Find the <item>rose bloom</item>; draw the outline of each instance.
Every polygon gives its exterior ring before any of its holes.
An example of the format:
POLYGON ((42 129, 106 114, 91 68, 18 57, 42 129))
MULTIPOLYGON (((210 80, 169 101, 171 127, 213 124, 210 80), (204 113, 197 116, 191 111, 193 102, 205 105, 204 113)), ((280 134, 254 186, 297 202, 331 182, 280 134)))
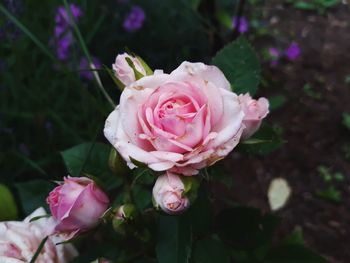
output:
POLYGON ((243 120, 243 124, 247 127, 243 130, 242 138, 246 139, 252 136, 259 128, 261 124, 263 118, 265 118, 269 112, 269 103, 267 99, 262 97, 257 100, 252 99, 252 98, 248 93, 243 95, 239 95, 239 100, 240 102, 245 115, 243 120))
POLYGON ((178 214, 184 211, 189 207, 190 203, 187 197, 183 196, 183 193, 185 189, 184 185, 179 176, 173 173, 167 172, 166 174, 158 177, 156 182, 153 188, 153 197, 155 204, 159 207, 165 212, 169 214, 178 214))
POLYGON ((102 190, 98 188, 94 181, 85 177, 74 178, 76 177, 66 177, 62 185, 57 186, 53 191, 51 191, 47 199, 53 218, 58 222, 55 228, 55 232, 68 234, 67 239, 71 238, 78 233, 88 230, 96 226, 99 222, 101 217, 107 209, 109 204, 109 200, 106 194, 102 190))
POLYGON ((136 81, 136 77, 133 70, 129 65, 126 59, 126 58, 130 58, 134 65, 136 70, 142 74, 146 76, 146 72, 140 61, 135 57, 133 57, 127 54, 128 53, 122 53, 124 54, 119 54, 116 58, 115 62, 112 66, 113 69, 115 73, 115 76, 126 86, 136 81))
MULTIPOLYGON (((30 223, 30 219, 34 217, 46 215, 44 208, 39 208, 23 221, 16 221, 0 222, 0 263, 26 263, 31 261, 41 242, 45 237, 51 234, 54 227, 54 221, 50 218, 41 218, 30 223)), ((35 262, 38 263, 69 263, 77 254, 77 252, 71 244, 61 244, 56 246, 55 244, 64 241, 60 236, 50 236, 44 246, 35 262)))
POLYGON ((134 168, 133 159, 146 164, 155 171, 163 171, 167 170, 186 175, 197 174, 199 169, 213 164, 227 155, 238 143, 244 127, 242 123, 244 115, 236 94, 231 91, 229 83, 221 71, 216 67, 198 63, 184 62, 175 70, 168 75, 156 70, 154 75, 144 77, 126 87, 122 93, 119 106, 111 113, 106 121, 104 132, 106 137, 127 162, 130 168, 134 168))

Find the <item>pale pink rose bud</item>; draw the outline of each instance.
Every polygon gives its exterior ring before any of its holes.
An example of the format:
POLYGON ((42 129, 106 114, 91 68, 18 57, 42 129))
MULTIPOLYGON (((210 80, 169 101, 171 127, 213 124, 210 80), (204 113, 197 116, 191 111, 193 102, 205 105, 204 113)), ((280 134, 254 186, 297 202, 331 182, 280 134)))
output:
POLYGON ((96 226, 99 222, 101 217, 107 209, 109 204, 109 200, 106 194, 96 185, 94 181, 85 177, 74 178, 76 177, 66 177, 62 185, 58 186, 52 191, 51 191, 47 199, 53 218, 58 222, 55 228, 55 232, 67 234, 70 238, 79 233, 88 230, 96 226))
POLYGON ((7 263, 27 263, 31 261, 41 242, 46 236, 50 235, 46 242, 45 243, 38 257, 35 262, 38 263, 66 263, 71 262, 72 259, 77 256, 77 252, 71 244, 63 244, 56 246, 55 244, 65 240, 59 235, 51 235, 52 230, 54 226, 54 219, 46 217, 30 222, 30 219, 36 217, 46 215, 44 208, 39 208, 23 221, 8 221, 0 223, 0 262, 7 263))
POLYGON ((257 100, 252 99, 248 92, 247 94, 242 95, 244 94, 239 95, 239 100, 242 108, 245 115, 243 120, 243 124, 247 127, 243 130, 242 139, 246 139, 252 136, 259 128, 263 119, 266 117, 269 112, 269 103, 267 99, 262 97, 257 100))
POLYGON ((156 182, 153 188, 153 197, 156 207, 160 207, 163 211, 169 214, 179 214, 185 211, 189 207, 190 203, 189 198, 185 196, 185 186, 184 184, 178 175, 168 172, 166 174, 158 177, 156 182))
POLYGON ((129 58, 132 62, 135 68, 140 74, 145 75, 146 75, 146 71, 139 59, 130 55, 126 53, 122 53, 124 54, 119 54, 116 58, 115 62, 112 66, 113 69, 115 73, 115 76, 126 86, 136 81, 136 78, 135 73, 133 69, 129 64, 126 58, 129 58))

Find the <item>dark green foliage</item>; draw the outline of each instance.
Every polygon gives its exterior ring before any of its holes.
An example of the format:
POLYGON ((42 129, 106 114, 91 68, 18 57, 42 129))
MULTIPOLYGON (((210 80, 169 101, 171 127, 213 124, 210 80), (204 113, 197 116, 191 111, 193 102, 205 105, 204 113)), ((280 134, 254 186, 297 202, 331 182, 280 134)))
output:
POLYGON ((120 177, 112 175, 112 172, 108 166, 108 162, 110 151, 110 146, 100 143, 84 143, 67 150, 66 150, 61 153, 68 171, 71 176, 81 176, 85 175, 90 176, 97 179, 97 182, 101 182, 104 187, 108 189, 112 189, 119 186, 121 183, 120 177))
POLYGON ((160 216, 158 226, 158 233, 156 249, 157 257, 159 263, 185 263, 189 261, 191 250, 192 235, 190 226, 182 217, 170 216, 160 216))
POLYGON ((220 68, 223 72, 231 84, 233 91, 239 94, 249 92, 252 96, 256 93, 258 85, 260 81, 260 64, 256 54, 254 50, 244 37, 242 37, 237 40, 229 44, 219 51, 212 60, 212 63, 220 68))

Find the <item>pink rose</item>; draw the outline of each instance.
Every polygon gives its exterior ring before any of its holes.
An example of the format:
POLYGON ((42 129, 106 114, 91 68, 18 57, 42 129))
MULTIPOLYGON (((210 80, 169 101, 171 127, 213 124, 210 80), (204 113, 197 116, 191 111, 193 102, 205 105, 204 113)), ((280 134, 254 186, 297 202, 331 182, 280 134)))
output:
POLYGON ((265 118, 269 112, 269 103, 267 99, 262 97, 257 100, 252 99, 252 98, 248 93, 243 95, 239 95, 239 100, 240 102, 245 115, 243 120, 243 124, 247 127, 243 130, 242 138, 246 139, 252 136, 259 128, 261 124, 263 118, 265 118))
POLYGON ((58 186, 52 191, 51 191, 47 200, 53 217, 57 222, 55 229, 56 232, 61 233, 66 233, 69 237, 73 237, 76 234, 91 229, 99 223, 101 217, 107 209, 109 204, 109 200, 106 194, 100 189, 96 185, 93 180, 85 177, 73 178, 75 177, 66 177, 62 185, 58 186))
MULTIPOLYGON (((54 227, 54 221, 50 218, 42 218, 32 222, 29 220, 34 217, 46 215, 44 208, 39 208, 23 221, 16 221, 0 222, 0 262, 5 263, 25 263, 30 262, 42 240, 47 236, 51 234, 54 227)), ((62 244, 57 246, 54 244, 64 241, 61 236, 57 235, 55 236, 50 236, 46 242, 40 254, 35 262, 38 263, 69 263, 77 254, 77 252, 71 244, 62 244)))
POLYGON ((146 164, 155 171, 163 171, 168 170, 186 175, 197 174, 199 169, 213 164, 227 155, 238 143, 244 127, 242 123, 244 115, 239 103, 238 96, 230 90, 230 85, 221 71, 216 67, 198 63, 183 62, 179 67, 170 74, 166 74, 157 71, 154 75, 144 77, 126 87, 121 96, 119 106, 111 113, 106 121, 104 132, 106 137, 127 162, 130 168, 136 167, 130 158, 146 164))
POLYGON ((166 174, 158 177, 156 182, 153 188, 153 198, 156 206, 161 208, 165 212, 169 214, 178 214, 184 211, 189 207, 190 203, 189 199, 184 195, 185 188, 184 184, 178 175, 168 172, 166 174))
POLYGON ((135 57, 133 57, 127 54, 128 53, 122 53, 124 54, 119 54, 116 58, 115 62, 112 66, 113 69, 115 73, 115 75, 126 87, 135 81, 136 81, 136 77, 134 72, 132 68, 128 63, 126 59, 127 58, 131 59, 134 65, 136 70, 143 75, 146 75, 146 72, 140 61, 135 57))

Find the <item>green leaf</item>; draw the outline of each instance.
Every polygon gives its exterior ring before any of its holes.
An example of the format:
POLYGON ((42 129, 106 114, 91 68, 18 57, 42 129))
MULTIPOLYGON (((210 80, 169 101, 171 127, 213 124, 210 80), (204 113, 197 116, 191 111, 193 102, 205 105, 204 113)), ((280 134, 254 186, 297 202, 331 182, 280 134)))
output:
POLYGON ((193 204, 192 202, 188 211, 182 216, 184 221, 185 219, 190 225, 193 234, 198 235, 206 235, 212 230, 213 220, 210 205, 209 194, 203 186, 199 189, 197 198, 193 204))
POLYGON ((315 4, 302 1, 299 1, 295 3, 294 6, 296 8, 304 10, 312 10, 316 9, 316 8, 315 4))
POLYGON ((102 182, 104 187, 108 190, 115 188, 121 185, 122 181, 120 177, 114 175, 111 171, 108 165, 109 160, 110 148, 108 145, 101 143, 83 143, 67 150, 61 152, 64 162, 70 175, 75 177, 80 176, 84 174, 90 174, 98 178, 102 182))
POLYGON ((304 241, 302 229, 296 229, 288 236, 287 236, 283 242, 284 245, 304 245, 304 241))
POLYGON ((1 184, 0 185, 0 221, 4 221, 16 219, 18 215, 17 205, 16 204, 13 196, 11 192, 5 185, 1 184))
POLYGON ((56 185, 48 181, 40 180, 34 180, 30 181, 21 183, 18 183, 14 186, 17 188, 22 206, 24 211, 27 216, 39 207, 46 207, 47 209, 46 199, 49 193, 56 185))
POLYGON ((259 155, 266 155, 277 149, 281 147, 285 142, 282 137, 282 130, 277 126, 271 126, 265 123, 263 123, 259 130, 252 137, 247 140, 248 144, 243 141, 243 143, 239 145, 239 149, 240 149, 248 153, 259 155), (260 143, 249 143, 250 142, 258 142, 260 143))
POLYGON ((216 17, 220 23, 224 26, 229 29, 232 29, 233 27, 232 18, 232 14, 227 11, 229 10, 222 10, 218 12, 217 11, 216 17))
POLYGON ((336 189, 332 184, 330 187, 329 185, 326 189, 322 190, 319 190, 316 192, 317 196, 318 196, 326 200, 338 203, 342 201, 342 196, 340 191, 336 189))
POLYGON ((230 261, 230 254, 226 246, 219 240, 212 237, 207 237, 205 238, 200 240, 196 242, 194 252, 194 262, 197 263, 214 263, 212 262, 229 263, 230 261))
POLYGON ((191 245, 192 239, 191 230, 189 226, 182 216, 165 216, 161 215, 159 219, 158 228, 158 237, 157 241, 156 250, 157 258, 159 263, 185 263, 189 262, 191 251, 191 245))
POLYGON ((279 222, 279 218, 270 214, 262 215, 258 209, 246 207, 237 207, 229 209, 223 211, 218 215, 217 222, 218 233, 223 241, 228 243, 234 248, 240 250, 253 250, 257 248, 270 243, 273 233, 279 222))
POLYGON ((150 190, 140 185, 134 185, 132 189, 132 192, 135 203, 138 208, 138 209, 143 210, 152 204, 152 194, 150 190))
POLYGON ((303 86, 303 90, 306 95, 314 99, 319 100, 322 98, 322 94, 320 92, 316 92, 312 86, 308 83, 303 86))
POLYGON ((350 114, 346 113, 343 113, 343 124, 346 128, 350 130, 350 114))
POLYGON ((131 187, 136 184, 149 185, 154 185, 154 183, 157 177, 153 172, 153 171, 148 168, 137 168, 133 170, 133 179, 131 187))
POLYGON ((248 42, 245 38, 241 37, 240 38, 224 47, 223 49, 218 52, 212 60, 212 63, 220 68, 223 72, 231 84, 233 91, 239 94, 249 92, 252 96, 256 93, 258 85, 260 81, 260 64, 257 56, 255 51, 248 42))
POLYGON ((345 84, 350 84, 350 74, 348 75, 346 75, 344 81, 345 84))
POLYGON ((263 262, 266 263, 294 263, 298 262, 307 263, 326 263, 327 261, 322 257, 305 247, 301 245, 284 245, 279 247, 271 249, 263 262))

